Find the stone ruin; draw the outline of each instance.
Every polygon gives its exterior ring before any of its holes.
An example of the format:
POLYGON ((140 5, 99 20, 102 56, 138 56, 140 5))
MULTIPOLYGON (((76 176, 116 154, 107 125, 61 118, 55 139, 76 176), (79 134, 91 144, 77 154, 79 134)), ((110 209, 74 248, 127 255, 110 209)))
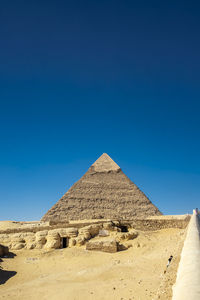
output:
POLYGON ((187 214, 182 216, 165 218, 163 220, 163 216, 152 217, 140 219, 120 221, 114 220, 93 220, 82 222, 75 222, 47 223, 39 222, 35 224, 30 223, 27 225, 26 223, 18 228, 12 228, 0 231, 0 244, 1 244, 7 247, 12 251, 24 249, 30 250, 35 249, 47 250, 76 247, 83 247, 87 250, 94 250, 108 252, 114 252, 127 249, 129 245, 128 241, 137 238, 141 231, 153 231, 168 228, 179 228, 183 229, 187 227, 190 218, 187 214))
POLYGON ((47 250, 64 248, 76 246, 80 247, 81 246, 86 245, 86 249, 100 250, 107 252, 116 252, 118 249, 118 245, 121 240, 128 240, 133 238, 137 236, 137 232, 133 229, 126 233, 122 233, 119 225, 112 222, 108 222, 104 223, 98 223, 84 226, 80 228, 73 227, 63 228, 59 228, 51 229, 51 225, 45 230, 41 230, 34 232, 27 228, 25 232, 21 229, 18 233, 16 229, 12 234, 12 232, 0 233, 0 243, 7 247, 11 250, 32 249, 42 249, 47 250), (100 231, 106 232, 106 237, 99 241, 94 239, 96 237, 100 237, 102 238, 101 233, 99 236, 100 231))

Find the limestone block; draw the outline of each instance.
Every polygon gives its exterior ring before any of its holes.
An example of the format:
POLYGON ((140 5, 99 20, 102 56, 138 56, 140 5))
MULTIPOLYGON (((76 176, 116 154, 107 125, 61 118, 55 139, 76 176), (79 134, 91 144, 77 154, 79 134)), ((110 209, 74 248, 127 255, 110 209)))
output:
POLYGON ((88 232, 91 236, 92 237, 93 237, 99 234, 99 230, 102 229, 102 224, 91 224, 93 225, 86 226, 80 229, 79 230, 79 234, 84 235, 84 234, 88 234, 88 232))
POLYGON ((86 232, 83 236, 85 240, 88 240, 92 237, 90 233, 88 232, 86 232))
POLYGON ((121 232, 121 228, 117 227, 113 227, 113 230, 117 232, 121 232))
POLYGON ((93 238, 95 236, 98 235, 100 228, 101 230, 103 226, 101 225, 103 224, 93 224, 95 225, 91 225, 89 231, 90 229, 90 233, 93 238))
POLYGON ((47 242, 44 247, 46 249, 59 249, 60 247, 60 239, 53 239, 49 238, 47 241, 47 242))
POLYGON ((113 253, 117 252, 117 242, 113 239, 105 239, 101 240, 90 240, 86 245, 86 250, 102 251, 105 252, 113 253))
POLYGON ((0 240, 9 239, 10 239, 10 235, 6 234, 0 234, 0 240))
POLYGON ((78 229, 76 228, 60 228, 62 229, 58 229, 58 232, 61 237, 77 237, 78 233, 78 229))
POLYGON ((36 238, 42 237, 46 237, 48 233, 48 231, 46 230, 42 231, 35 232, 37 233, 35 234, 36 238))
POLYGON ((117 245, 118 251, 121 251, 126 250, 131 247, 132 247, 132 244, 130 242, 126 241, 122 243, 118 243, 117 245))
POLYGON ((118 243, 117 246, 118 251, 123 251, 128 249, 128 247, 124 244, 118 243))
POLYGON ((11 242, 11 239, 10 235, 6 234, 0 234, 0 243, 5 244, 7 244, 11 242))
POLYGON ((8 242, 0 241, 0 243, 9 248, 9 250, 11 246, 11 242, 8 242))
POLYGON ((129 248, 133 247, 132 243, 128 241, 126 241, 122 244, 127 248, 129 248))
POLYGON ((79 236, 74 240, 76 241, 76 245, 79 246, 81 246, 85 244, 85 240, 84 236, 79 236))
POLYGON ((22 233, 14 233, 16 234, 11 234, 11 238, 13 239, 18 238, 22 238, 22 233))
POLYGON ((35 241, 29 242, 28 241, 28 245, 29 243, 31 244, 35 244, 35 248, 38 249, 42 249, 44 245, 45 245, 47 241, 47 237, 43 234, 39 235, 36 235, 36 237, 35 241))
POLYGON ((42 249, 43 248, 45 244, 41 243, 37 243, 36 241, 35 246, 35 248, 38 249, 42 249))
POLYGON ((88 240, 92 237, 90 233, 86 231, 83 233, 79 234, 79 237, 83 238, 84 240, 88 240))
POLYGON ((48 233, 48 237, 50 237, 55 238, 55 239, 60 237, 58 230, 59 231, 58 229, 53 229, 55 230, 49 230, 48 233))
POLYGON ((116 238, 117 242, 123 241, 126 240, 131 240, 137 237, 138 236, 138 232, 135 230, 133 229, 128 232, 121 232, 117 233, 116 238))
POLYGON ((45 244, 47 240, 46 241, 46 237, 36 237, 36 240, 35 240, 37 244, 41 244, 44 245, 45 244))
POLYGON ((101 237, 105 237, 109 236, 109 234, 108 230, 102 229, 100 230, 99 231, 99 236, 101 237))
POLYGON ((24 243, 25 241, 22 235, 22 233, 19 233, 15 234, 11 234, 10 237, 12 244, 13 242, 18 243, 24 243))
POLYGON ((26 232, 22 234, 22 237, 26 240, 31 240, 35 239, 36 235, 35 233, 31 232, 26 232))
POLYGON ((34 247, 37 249, 42 249, 45 244, 46 244, 47 240, 45 236, 37 236, 35 240, 36 241, 30 241, 26 244, 33 244, 37 245, 34 247))
POLYGON ((91 232, 90 234, 91 230, 90 226, 86 226, 84 227, 83 227, 79 229, 79 236, 84 237, 84 239, 88 240, 89 239, 90 239, 92 235, 91 236, 91 232))
POLYGON ((46 243, 44 248, 47 249, 59 249, 61 245, 60 236, 59 232, 58 232, 59 230, 57 229, 52 230, 48 231, 48 234, 46 238, 47 239, 47 243, 46 243))
POLYGON ((27 236, 25 239, 26 243, 29 243, 37 241, 36 240, 35 234, 34 236, 27 236))
POLYGON ((12 243, 15 243, 13 242, 18 243, 25 243, 25 240, 21 237, 12 237, 11 240, 12 243))
POLYGON ((84 227, 79 229, 79 235, 84 235, 85 233, 89 233, 90 234, 88 226, 86 226, 84 227))
POLYGON ((19 250, 23 248, 24 248, 25 244, 23 243, 13 242, 11 245, 11 249, 15 250, 19 250))
POLYGON ((110 230, 110 231, 114 230, 114 226, 115 227, 112 222, 107 222, 109 223, 105 223, 104 222, 103 227, 105 230, 110 230))
POLYGON ((76 245, 76 240, 74 238, 70 238, 69 241, 69 247, 72 247, 76 245))
POLYGON ((130 231, 126 233, 126 239, 129 240, 135 239, 138 235, 138 232, 136 230, 132 229, 130 231))
POLYGON ((36 243, 30 243, 32 242, 28 243, 27 243, 25 247, 25 248, 29 250, 32 249, 36 248, 36 243))
POLYGON ((36 243, 35 249, 42 249, 43 248, 45 244, 42 244, 36 243))

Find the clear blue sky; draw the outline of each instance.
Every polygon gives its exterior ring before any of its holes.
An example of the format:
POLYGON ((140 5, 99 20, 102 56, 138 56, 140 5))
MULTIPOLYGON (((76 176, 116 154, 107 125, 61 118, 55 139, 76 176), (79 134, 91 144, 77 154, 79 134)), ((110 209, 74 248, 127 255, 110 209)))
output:
POLYGON ((58 0, 54 1, 12 1, 1 1, 0 10, 0 194, 0 220, 37 220, 65 193, 72 184, 82 176, 93 162, 104 152, 108 153, 120 166, 130 179, 134 181, 164 214, 179 214, 191 212, 192 208, 200 206, 200 56, 200 8, 197 1, 75 1, 58 0))

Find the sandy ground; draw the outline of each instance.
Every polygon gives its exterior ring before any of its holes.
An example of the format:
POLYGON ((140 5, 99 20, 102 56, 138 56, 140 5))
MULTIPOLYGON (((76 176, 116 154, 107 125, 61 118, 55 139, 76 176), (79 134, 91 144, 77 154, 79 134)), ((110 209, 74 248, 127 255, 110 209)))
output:
POLYGON ((21 227, 22 222, 8 221, 0 221, 0 230, 4 230, 8 229, 17 228, 21 227))
POLYGON ((171 299, 172 295, 172 286, 175 282, 177 269, 185 236, 185 231, 178 229, 163 229, 163 230, 152 232, 140 232, 140 235, 135 240, 131 241, 132 247, 127 250, 112 254, 100 252, 91 252, 87 251, 83 248, 72 248, 55 250, 50 252, 45 252, 41 250, 21 250, 15 252, 16 256, 12 258, 3 258, 1 265, 4 270, 1 274, 0 287, 0 299, 12 299, 29 300, 34 299, 85 300, 126 300, 171 299), (166 264, 170 255, 175 256, 170 266, 165 274, 166 264), (5 270, 18 272, 14 275, 5 270), (11 275, 15 276, 8 278, 11 275), (7 279, 5 283, 2 282, 7 279))

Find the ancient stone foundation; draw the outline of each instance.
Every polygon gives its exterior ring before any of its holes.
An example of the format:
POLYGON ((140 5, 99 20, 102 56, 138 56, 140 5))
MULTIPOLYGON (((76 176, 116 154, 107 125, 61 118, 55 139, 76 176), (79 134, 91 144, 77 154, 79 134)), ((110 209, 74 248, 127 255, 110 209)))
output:
POLYGON ((93 220, 82 222, 64 222, 48 224, 49 223, 34 223, 9 229, 0 231, 0 244, 7 246, 9 250, 34 249, 42 249, 47 250, 86 245, 86 250, 96 250, 110 252, 114 252, 126 249, 126 241, 136 239, 139 231, 146 231, 159 230, 165 228, 185 228, 188 224, 190 217, 186 215, 179 217, 170 217, 162 216, 151 218, 140 220, 142 219, 137 219, 129 221, 105 220, 99 220, 97 221, 93 220))

